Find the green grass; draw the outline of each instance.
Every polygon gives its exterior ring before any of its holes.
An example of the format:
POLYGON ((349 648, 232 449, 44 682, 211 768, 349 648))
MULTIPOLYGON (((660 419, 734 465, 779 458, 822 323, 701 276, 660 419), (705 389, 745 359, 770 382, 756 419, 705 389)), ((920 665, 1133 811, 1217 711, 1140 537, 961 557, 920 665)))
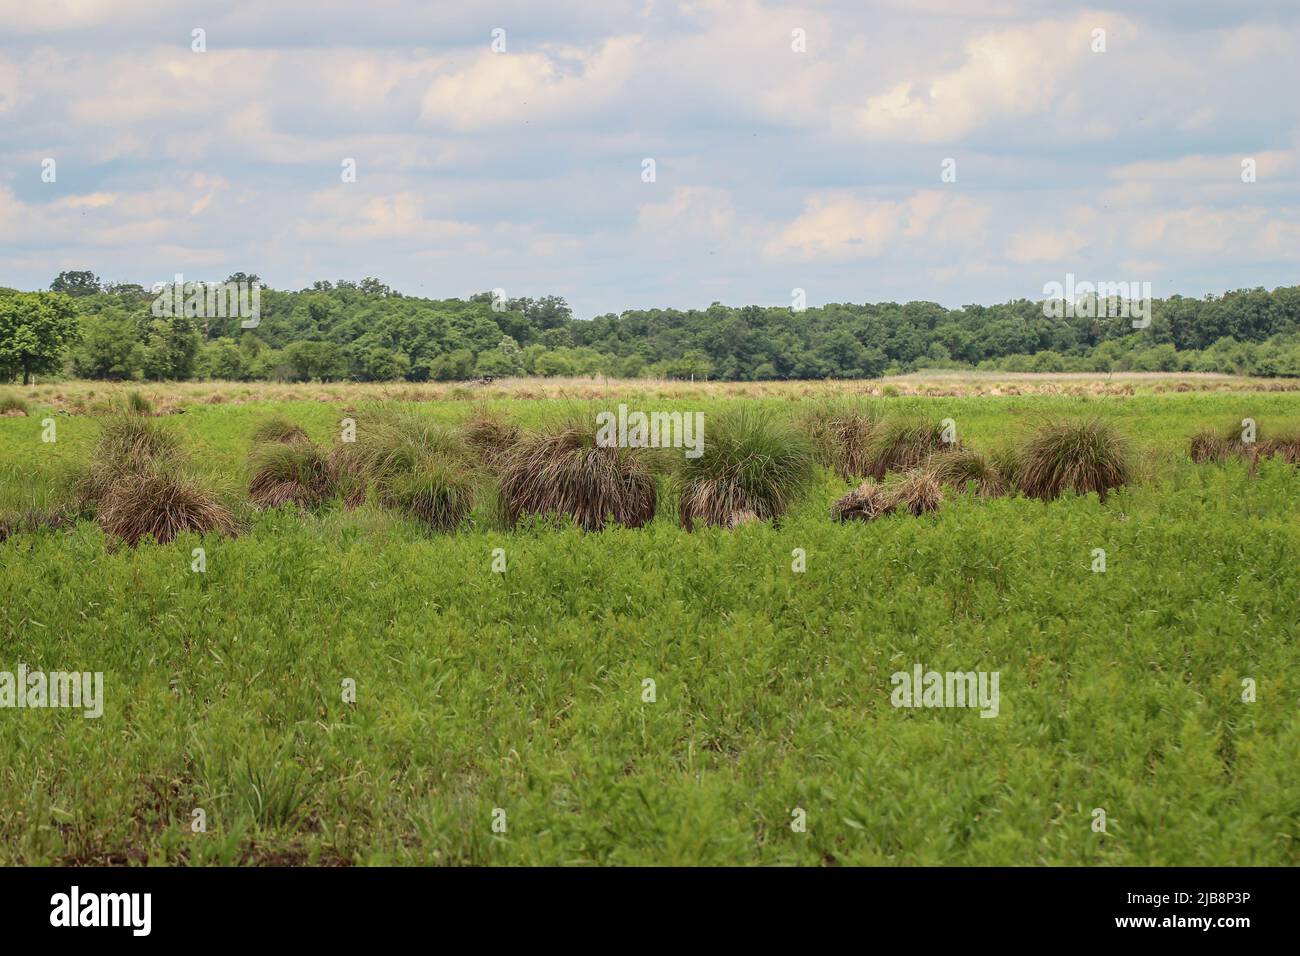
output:
MULTIPOLYGON (((477 510, 461 533, 439 536, 373 502, 353 511, 252 513, 245 534, 110 550, 97 524, 15 536, 0 546, 0 667, 105 671, 105 716, 0 708, 0 863, 121 862, 257 863, 1300 864, 1300 470, 1277 460, 1193 466, 1185 449, 1195 431, 1248 415, 1279 432, 1300 424, 1300 395, 1234 393, 1105 398, 878 399, 880 414, 955 419, 961 442, 990 453, 1052 417, 1103 417, 1133 442, 1138 475, 1104 503, 1068 494, 1055 502, 949 493, 940 513, 836 525, 826 510, 850 485, 825 471, 782 523, 683 532, 666 494, 649 526, 589 533, 537 523, 507 534, 477 510), (901 710, 890 706, 890 675, 919 662, 932 670, 999 670, 1001 715, 982 720, 974 710, 901 710), (790 830, 792 808, 807 810, 807 833, 790 830), (207 573, 191 572, 192 549, 206 548, 207 573), (1093 548, 1107 550, 1107 573, 1090 571, 1093 548), (207 833, 190 832, 192 809, 206 811, 207 833), (1095 807, 1106 809, 1108 833, 1091 832, 1095 807), (1257 702, 1240 701, 1244 677, 1257 681, 1257 702), (341 701, 343 679, 356 681, 356 704, 341 701), (505 549, 506 573, 492 573, 493 549, 505 549), (806 550, 807 571, 791 571, 794 548, 806 550), (492 832, 496 807, 507 811, 507 832, 492 832), (657 701, 642 702, 644 679, 655 680, 657 701)), ((238 495, 251 431, 272 412, 303 425, 315 441, 334 442, 341 408, 305 403, 198 406, 160 420, 184 437, 195 467, 238 495)), ((85 462, 97 433, 92 419, 58 416, 58 443, 40 443, 42 408, 0 422, 0 510, 50 501, 61 475, 85 462)), ((557 411, 558 403, 504 401, 493 406, 531 426, 557 411)), ((416 406, 419 415, 450 424, 469 413, 464 402, 416 406)), ((712 400, 677 406, 711 416, 735 403, 712 400)), ((775 398, 756 402, 793 417, 799 405, 775 398)))

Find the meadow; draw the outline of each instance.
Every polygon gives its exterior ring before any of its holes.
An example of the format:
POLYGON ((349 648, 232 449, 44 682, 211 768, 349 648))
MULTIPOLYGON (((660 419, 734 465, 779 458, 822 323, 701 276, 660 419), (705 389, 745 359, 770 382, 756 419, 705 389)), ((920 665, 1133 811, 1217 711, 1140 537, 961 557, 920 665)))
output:
MULTIPOLYGON (((1269 433, 1300 430, 1300 391, 1227 377, 1032 378, 1002 375, 877 383, 506 382, 475 386, 156 385, 137 388, 187 447, 195 472, 228 502, 241 527, 237 536, 183 534, 166 544, 112 542, 94 520, 12 533, 0 546, 0 667, 104 672, 104 714, 0 708, 0 863, 376 864, 1295 865, 1300 859, 1300 469, 1278 458, 1196 465, 1187 452, 1193 434, 1252 418, 1269 433), (258 511, 248 503, 248 457, 253 429, 273 415, 299 424, 323 446, 335 443, 342 420, 382 398, 427 421, 454 424, 485 410, 530 428, 626 402, 637 409, 703 412, 706 423, 741 405, 787 419, 838 393, 852 393, 881 415, 953 421, 961 441, 990 452, 1015 445, 1046 419, 1102 419, 1132 443, 1133 481, 1106 496, 1067 494, 1054 501, 950 492, 937 512, 837 524, 827 511, 853 485, 824 468, 781 520, 683 531, 671 482, 660 475, 656 516, 643 527, 588 531, 529 520, 509 531, 483 501, 455 533, 436 533, 380 504, 258 511), (996 719, 965 708, 908 709, 891 705, 892 673, 925 670, 999 672, 1001 700, 996 719)), ((104 412, 130 388, 74 381, 10 390, 28 412, 0 418, 0 513, 55 502, 91 454, 104 412), (55 421, 57 441, 41 441, 45 419, 55 421)))

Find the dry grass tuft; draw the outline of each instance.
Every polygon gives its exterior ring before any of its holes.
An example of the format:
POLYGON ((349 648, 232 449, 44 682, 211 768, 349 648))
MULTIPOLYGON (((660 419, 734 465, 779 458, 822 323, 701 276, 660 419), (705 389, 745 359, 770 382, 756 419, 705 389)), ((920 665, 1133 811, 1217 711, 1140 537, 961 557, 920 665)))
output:
POLYGON ((501 461, 499 491, 502 516, 511 527, 526 515, 570 516, 585 531, 601 530, 609 520, 628 527, 639 527, 651 521, 655 512, 657 493, 654 479, 640 458, 627 448, 597 446, 594 425, 575 420, 539 433, 523 436, 501 461))
POLYGON ((254 430, 252 434, 252 442, 257 445, 272 443, 290 444, 310 442, 310 438, 307 432, 299 425, 281 417, 273 417, 262 422, 254 430))
POLYGON ((742 405, 707 420, 701 456, 683 460, 679 477, 681 492, 679 520, 688 531, 699 525, 730 527, 733 514, 751 512, 764 522, 784 515, 810 484, 816 467, 812 443, 804 433, 786 421, 754 406, 742 405))
POLYGON ((431 460, 410 471, 389 476, 379 486, 379 499, 381 504, 420 522, 433 531, 452 532, 469 516, 474 500, 473 485, 467 472, 456 464, 431 460))
POLYGON ((859 406, 846 403, 831 403, 820 407, 814 405, 802 418, 802 424, 812 441, 818 462, 846 481, 858 480, 869 472, 871 460, 871 446, 880 422, 874 413, 859 406))
POLYGON ((98 520, 108 535, 133 547, 149 536, 159 543, 171 542, 177 535, 187 532, 235 534, 236 528, 232 514, 215 496, 190 479, 170 471, 149 470, 124 474, 111 484, 99 504, 98 520))
POLYGON ((895 506, 883 487, 872 480, 867 480, 835 502, 830 511, 830 518, 840 522, 852 520, 870 521, 890 512, 895 506))
POLYGON ((1052 500, 1068 489, 1080 494, 1097 493, 1104 502, 1110 490, 1127 484, 1132 478, 1129 443, 1108 422, 1094 419, 1082 422, 1052 422, 1039 427, 1029 438, 1019 454, 1019 487, 1029 497, 1052 500))
POLYGON ((498 469, 504 458, 520 439, 521 433, 519 426, 502 415, 480 408, 460 426, 465 443, 478 460, 491 470, 498 469))
POLYGON ((75 496, 82 509, 93 509, 117 480, 125 476, 143 474, 159 466, 174 466, 180 463, 182 456, 181 440, 178 434, 154 419, 131 413, 119 413, 108 418, 102 423, 100 435, 92 451, 87 471, 76 485, 75 496))
POLYGON ((880 481, 890 472, 905 473, 924 465, 931 456, 952 447, 943 438, 943 424, 914 420, 894 420, 885 422, 877 428, 867 451, 866 475, 880 481))
POLYGON ((942 485, 963 491, 974 482, 976 493, 982 497, 997 497, 1007 492, 1007 483, 995 463, 980 452, 967 448, 951 448, 933 455, 926 467, 942 485))
POLYGON ((940 509, 944 499, 942 485, 934 473, 926 469, 918 469, 911 472, 888 490, 890 510, 904 509, 915 517, 940 509))
POLYGON ((254 504, 263 509, 283 506, 290 503, 308 510, 317 508, 332 496, 334 483, 328 455, 323 449, 309 441, 294 440, 288 443, 272 442, 255 446, 250 456, 251 477, 249 484, 249 494, 254 504))

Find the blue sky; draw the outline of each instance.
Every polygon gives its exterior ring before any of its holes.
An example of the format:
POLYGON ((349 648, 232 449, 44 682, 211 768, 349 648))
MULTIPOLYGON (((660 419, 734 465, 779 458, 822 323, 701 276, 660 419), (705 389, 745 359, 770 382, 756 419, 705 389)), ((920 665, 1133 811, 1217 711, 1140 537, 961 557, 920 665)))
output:
POLYGON ((1048 281, 1150 281, 1157 296, 1300 284, 1300 3, 1164 1, 1101 7, 1049 0, 910 0, 803 4, 626 2, 524 3, 351 2, 201 3, 184 0, 0 0, 0 285, 41 289, 61 269, 91 268, 106 279, 148 284, 172 278, 214 279, 253 270, 277 288, 299 288, 314 280, 376 276, 404 293, 446 297, 503 287, 509 296, 563 294, 580 318, 630 308, 789 303, 799 287, 809 303, 927 299, 951 305, 1040 297, 1048 281), (343 160, 356 160, 356 182, 342 182, 343 160), (205 30, 206 53, 192 50, 193 30, 205 30), (492 51, 493 30, 505 30, 505 53, 492 51), (1255 182, 1242 182, 1242 161, 1254 160, 1255 182), (655 181, 642 181, 644 159, 655 159, 655 181), (55 181, 42 181, 43 160, 55 160, 55 181))

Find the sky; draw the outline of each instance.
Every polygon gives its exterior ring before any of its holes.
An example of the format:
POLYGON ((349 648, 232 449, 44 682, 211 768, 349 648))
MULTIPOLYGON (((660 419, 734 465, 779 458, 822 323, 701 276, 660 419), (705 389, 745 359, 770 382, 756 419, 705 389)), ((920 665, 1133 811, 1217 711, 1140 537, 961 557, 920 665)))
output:
POLYGON ((1300 1, 1149 0, 1102 7, 1052 0, 848 0, 806 4, 589 0, 568 3, 291 0, 231 3, 171 0, 0 0, 0 286, 42 289, 63 269, 90 269, 109 281, 219 280, 236 271, 260 274, 273 288, 300 289, 319 279, 377 277, 403 294, 445 298, 501 288, 509 297, 563 295, 580 319, 627 309, 790 304, 801 289, 808 303, 931 300, 950 306, 1040 298, 1051 281, 1149 281, 1157 298, 1300 283, 1300 1))

